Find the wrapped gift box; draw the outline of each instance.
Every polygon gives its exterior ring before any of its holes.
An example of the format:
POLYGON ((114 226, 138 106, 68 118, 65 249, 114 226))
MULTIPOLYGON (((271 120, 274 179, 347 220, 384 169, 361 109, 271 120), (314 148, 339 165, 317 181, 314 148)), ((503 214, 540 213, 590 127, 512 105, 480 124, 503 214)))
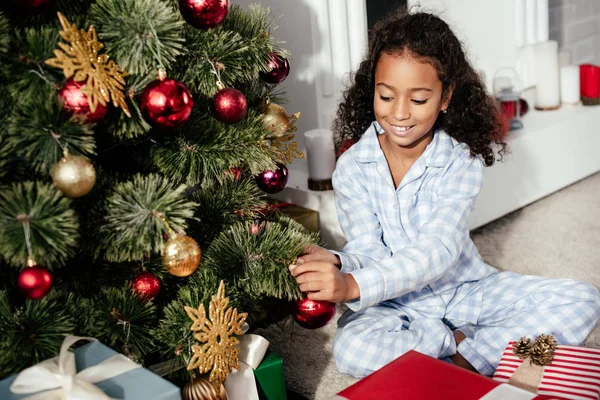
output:
MULTIPOLYGON (((537 394, 552 396, 552 398, 571 399, 600 399, 600 349, 561 345, 557 345, 551 364, 539 367, 540 377, 536 379, 537 387, 537 394)), ((515 341, 509 343, 503 354, 498 367, 493 377, 497 381, 525 387, 519 380, 518 376, 514 376, 517 369, 524 363, 523 368, 530 368, 530 361, 518 358, 513 351, 515 341)))
POLYGON ((267 353, 260 365, 254 372, 257 384, 259 396, 261 400, 286 400, 286 391, 282 359, 278 356, 271 352, 267 352, 267 353))
POLYGON ((490 400, 509 399, 513 400, 540 399, 545 397, 535 395, 518 388, 502 384, 489 378, 464 369, 451 364, 411 350, 382 368, 339 393, 335 399, 361 400, 374 399, 382 400, 403 399, 436 400, 440 399, 451 400, 462 400, 481 399, 490 400))
POLYGON ((296 221, 312 232, 319 233, 319 215, 317 211, 295 205, 290 203, 280 202, 269 198, 268 201, 272 206, 280 211, 284 215, 296 221))
MULTIPOLYGON (((144 368, 136 368, 110 379, 94 384, 112 398, 124 400, 181 400, 180 389, 175 385, 144 368)), ((96 365, 118 353, 98 342, 93 342, 82 346, 74 350, 77 371, 96 365)), ((0 381, 0 399, 5 400, 12 400, 23 399, 31 395, 15 395, 10 390, 10 386, 17 376, 15 375, 4 380, 0 381)))

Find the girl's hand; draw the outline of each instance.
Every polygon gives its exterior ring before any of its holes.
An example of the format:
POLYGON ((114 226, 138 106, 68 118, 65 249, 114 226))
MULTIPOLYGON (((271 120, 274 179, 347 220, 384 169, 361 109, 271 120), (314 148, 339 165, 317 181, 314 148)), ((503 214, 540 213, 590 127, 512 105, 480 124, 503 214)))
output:
POLYGON ((309 262, 299 265, 292 265, 289 267, 291 273, 296 279, 302 292, 308 292, 307 297, 312 300, 327 301, 338 303, 353 300, 360 296, 358 285, 351 274, 343 273, 331 262, 326 262, 319 261, 315 262, 309 262))
POLYGON ((342 266, 340 262, 339 257, 327 250, 321 247, 313 245, 308 245, 304 250, 304 255, 298 258, 296 264, 301 265, 305 263, 314 262, 325 262, 333 264, 337 266, 337 267, 342 266))

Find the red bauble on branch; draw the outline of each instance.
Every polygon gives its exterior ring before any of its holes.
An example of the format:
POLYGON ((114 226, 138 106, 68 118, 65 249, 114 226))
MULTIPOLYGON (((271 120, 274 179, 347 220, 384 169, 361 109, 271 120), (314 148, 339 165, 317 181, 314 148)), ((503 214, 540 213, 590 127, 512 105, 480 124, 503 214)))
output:
POLYGON ((288 60, 274 52, 271 52, 269 61, 267 65, 269 72, 265 73, 260 72, 260 77, 264 82, 272 84, 278 84, 282 82, 286 79, 289 74, 290 70, 290 65, 288 60))
POLYGON ((108 106, 98 103, 96 110, 92 112, 89 103, 87 95, 83 93, 81 89, 86 84, 83 82, 76 82, 73 78, 69 78, 63 85, 59 91, 59 96, 63 102, 65 111, 82 117, 86 123, 96 123, 104 119, 108 111, 108 106))
POLYGON ((241 121, 246 115, 248 106, 246 98, 242 92, 232 88, 222 88, 213 96, 213 101, 215 117, 220 121, 227 124, 235 123, 241 121))
POLYGON ((160 280, 154 275, 148 271, 144 271, 134 278, 131 282, 131 286, 134 292, 141 298, 147 300, 153 300, 157 297, 160 292, 161 286, 160 280))
POLYGON ((17 6, 21 8, 34 9, 45 6, 45 5, 49 4, 53 0, 10 0, 10 2, 17 6))
POLYGON ((27 259, 27 266, 20 272, 17 285, 19 289, 27 298, 35 300, 43 298, 51 290, 53 279, 49 271, 45 268, 36 264, 31 259, 27 259))
POLYGON ((214 27, 220 24, 224 20, 227 15, 229 7, 229 0, 179 0, 179 7, 181 14, 187 23, 196 28, 203 29, 214 27))
POLYGON ((327 301, 319 301, 311 300, 305 297, 302 299, 295 302, 293 318, 299 325, 307 329, 315 329, 320 328, 326 325, 331 321, 335 314, 336 310, 335 304, 327 301))
POLYGON ((183 124, 189 117, 192 111, 194 103, 191 94, 185 85, 173 79, 166 79, 163 71, 160 71, 158 79, 151 82, 144 88, 140 98, 140 108, 143 115, 147 122, 154 127, 161 128, 174 128, 183 124))
POLYGON ((256 176, 255 180, 258 187, 265 192, 270 194, 274 194, 279 192, 283 190, 287 184, 288 178, 288 170, 286 166, 281 163, 277 163, 277 169, 273 171, 274 170, 267 170, 263 172, 256 176))

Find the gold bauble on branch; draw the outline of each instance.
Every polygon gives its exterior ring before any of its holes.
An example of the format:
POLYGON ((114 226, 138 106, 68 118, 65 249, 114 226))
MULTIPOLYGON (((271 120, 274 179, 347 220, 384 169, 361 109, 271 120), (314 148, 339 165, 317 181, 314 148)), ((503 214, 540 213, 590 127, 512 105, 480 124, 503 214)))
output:
POLYGON ((192 274, 198 267, 201 261, 201 257, 202 253, 200 247, 195 240, 188 236, 179 234, 171 236, 167 242, 164 249, 162 259, 163 266, 165 267, 170 274, 179 277, 186 277, 192 274))
POLYGON ((51 174, 55 187, 61 191, 66 197, 75 198, 83 196, 90 192, 95 183, 96 177, 96 173, 94 167, 86 158, 78 156, 72 156, 64 149, 63 157, 55 166, 51 174))
POLYGON ((221 384, 218 391, 206 378, 197 378, 185 385, 182 391, 182 396, 183 400, 226 400, 227 398, 224 386, 221 384))
POLYGON ((294 125, 301 113, 297 113, 290 116, 282 106, 272 103, 268 100, 261 106, 260 110, 263 115, 263 121, 265 125, 272 133, 269 137, 282 137, 288 132, 293 132, 297 129, 294 125))

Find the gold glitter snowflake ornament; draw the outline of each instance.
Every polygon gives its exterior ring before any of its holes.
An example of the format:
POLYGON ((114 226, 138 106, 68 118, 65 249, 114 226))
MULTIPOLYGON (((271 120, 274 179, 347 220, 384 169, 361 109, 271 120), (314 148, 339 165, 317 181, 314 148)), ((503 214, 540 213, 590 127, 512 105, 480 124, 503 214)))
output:
POLYGON ((123 70, 106 54, 97 54, 105 46, 99 41, 94 27, 90 26, 87 32, 71 23, 59 12, 58 17, 62 27, 60 35, 68 43, 57 43, 62 50, 54 50, 55 58, 48 59, 45 64, 62 69, 66 78, 73 76, 74 81, 79 82, 86 81, 81 91, 88 97, 90 109, 93 113, 99 104, 105 105, 112 100, 114 107, 120 107, 131 118, 131 114, 125 101, 125 96, 123 92, 127 72, 123 70))
POLYGON ((238 313, 237 309, 229 307, 229 298, 225 296, 225 282, 221 281, 216 295, 212 296, 209 306, 209 317, 207 318, 204 305, 200 305, 198 309, 185 305, 185 311, 193 322, 191 329, 195 333, 194 337, 200 344, 192 346, 193 355, 187 366, 187 370, 193 370, 197 368, 200 373, 206 373, 210 371, 209 381, 216 387, 220 387, 234 367, 239 370, 239 356, 238 339, 232 335, 242 335, 242 325, 247 317, 247 313, 238 313))

